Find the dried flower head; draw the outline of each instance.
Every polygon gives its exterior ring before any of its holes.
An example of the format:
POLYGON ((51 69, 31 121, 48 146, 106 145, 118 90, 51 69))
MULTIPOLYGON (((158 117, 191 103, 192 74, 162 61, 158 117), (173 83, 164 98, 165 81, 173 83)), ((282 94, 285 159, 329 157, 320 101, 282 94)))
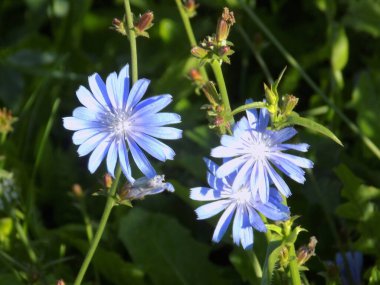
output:
POLYGON ((231 26, 235 23, 235 19, 232 11, 230 11, 226 6, 223 11, 222 15, 218 20, 216 34, 216 38, 217 42, 225 44, 224 43, 228 37, 231 26))
POLYGON ((127 30, 125 28, 125 23, 124 25, 125 19, 122 21, 116 18, 114 18, 112 22, 112 24, 111 29, 112 29, 118 32, 123 35, 127 36, 127 30))
POLYGON ((18 119, 15 117, 13 117, 12 112, 3 107, 3 108, 0 109, 0 133, 1 133, 5 135, 13 131, 13 127, 12 126, 18 119))
POLYGON ((137 36, 141 36, 148 37, 149 39, 149 35, 146 31, 153 26, 153 23, 154 15, 152 11, 149 11, 139 16, 139 18, 134 22, 134 26, 135 30, 137 36))

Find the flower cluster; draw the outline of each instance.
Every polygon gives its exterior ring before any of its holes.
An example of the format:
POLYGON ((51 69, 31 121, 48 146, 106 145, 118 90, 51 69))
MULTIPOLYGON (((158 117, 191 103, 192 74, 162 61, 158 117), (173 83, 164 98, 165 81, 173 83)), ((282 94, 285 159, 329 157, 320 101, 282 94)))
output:
POLYGON ((167 145, 157 139, 163 139, 174 140, 182 137, 182 131, 176 128, 168 127, 164 125, 179 123, 181 119, 178 114, 159 112, 172 101, 172 96, 168 94, 155 96, 141 101, 150 83, 149 79, 140 79, 129 89, 129 66, 125 65, 119 74, 111 73, 107 78, 106 82, 96 73, 89 77, 90 90, 81 85, 76 94, 83 106, 75 108, 72 117, 64 117, 63 122, 66 129, 74 131, 73 139, 74 145, 79 145, 78 152, 81 157, 92 152, 87 166, 91 173, 95 172, 105 157, 108 171, 113 177, 116 164, 118 159, 125 177, 133 184, 134 180, 129 159, 129 152, 142 173, 149 179, 158 175, 142 150, 161 161, 173 159, 175 152, 167 145))
POLYGON ((213 241, 218 242, 225 232, 232 218, 233 213, 236 212, 233 224, 233 239, 235 244, 241 244, 245 249, 253 246, 253 229, 260 231, 266 231, 266 227, 258 213, 272 220, 277 221, 289 219, 289 208, 283 205, 280 193, 286 197, 291 194, 290 189, 275 168, 281 171, 287 176, 300 183, 305 181, 303 168, 311 168, 314 164, 309 160, 284 152, 290 150, 306 152, 309 146, 303 143, 299 144, 290 144, 285 142, 296 134, 296 130, 291 127, 284 128, 280 130, 269 130, 270 117, 267 109, 262 109, 259 113, 254 109, 246 110, 246 116, 234 125, 232 135, 222 135, 221 140, 221 145, 211 150, 211 156, 225 159, 220 167, 210 161, 206 161, 209 171, 207 179, 211 188, 200 187, 191 189, 191 198, 200 201, 216 201, 195 209, 199 219, 205 219, 215 215, 224 210, 214 232, 213 241))

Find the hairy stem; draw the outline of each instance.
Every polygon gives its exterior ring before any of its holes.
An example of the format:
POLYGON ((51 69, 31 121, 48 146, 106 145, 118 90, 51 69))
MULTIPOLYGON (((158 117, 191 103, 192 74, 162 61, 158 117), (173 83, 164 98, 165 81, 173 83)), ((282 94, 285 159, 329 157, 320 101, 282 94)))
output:
POLYGON ((290 284, 295 285, 299 285, 303 284, 301 282, 300 274, 298 269, 297 258, 294 245, 293 242, 289 247, 289 255, 290 263, 289 261, 290 272, 292 283, 290 284))
POLYGON ((128 0, 124 0, 125 10, 128 29, 128 35, 130 44, 131 56, 131 63, 132 77, 131 75, 132 80, 132 84, 134 84, 138 79, 138 74, 137 55, 136 38, 136 34, 134 30, 134 27, 132 14, 130 6, 130 1, 128 0))

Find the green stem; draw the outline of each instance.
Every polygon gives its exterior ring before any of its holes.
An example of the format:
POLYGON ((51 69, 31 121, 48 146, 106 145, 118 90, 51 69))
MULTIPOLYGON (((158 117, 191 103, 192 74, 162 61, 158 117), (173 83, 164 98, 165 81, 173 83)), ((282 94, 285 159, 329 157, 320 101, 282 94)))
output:
POLYGON ((249 109, 258 108, 266 108, 267 104, 263 102, 254 102, 252 103, 246 104, 239 107, 235 109, 231 112, 231 116, 232 114, 233 116, 240 112, 242 112, 249 109))
POLYGON ((291 55, 259 18, 246 4, 240 1, 243 8, 249 16, 263 32, 268 38, 277 48, 280 52, 293 68, 295 68, 314 91, 322 97, 322 98, 336 113, 347 125, 353 132, 361 138, 364 143, 373 153, 380 160, 380 149, 374 144, 372 140, 362 133, 362 131, 340 110, 316 84, 300 65, 296 59, 291 55))
POLYGON ((253 251, 252 258, 252 264, 255 274, 258 279, 261 279, 263 275, 262 269, 259 261, 255 253, 253 251))
MULTIPOLYGON (((188 15, 184 9, 183 5, 181 1, 182 0, 175 0, 177 5, 177 7, 180 13, 181 18, 185 28, 191 47, 197 46, 196 38, 195 38, 190 21, 188 15)), ((205 80, 206 81, 210 80, 208 78, 208 76, 206 70, 204 66, 201 66, 199 69, 202 76, 205 80)))
POLYGON ((131 75, 132 80, 132 84, 134 84, 138 79, 138 74, 137 55, 136 38, 136 34, 134 30, 133 18, 130 6, 130 1, 128 0, 124 0, 124 4, 126 13, 126 17, 128 28, 128 34, 130 45, 131 54, 132 76, 131 75))
POLYGON ((215 76, 219 89, 221 97, 222 102, 225 109, 226 119, 230 124, 234 124, 234 119, 231 113, 231 108, 230 106, 229 99, 226 86, 221 67, 221 65, 218 61, 214 60, 211 62, 211 66, 215 76))
POLYGON ((110 191, 109 191, 104 211, 100 221, 99 226, 94 237, 92 241, 89 249, 78 274, 75 280, 74 285, 80 285, 86 272, 89 265, 92 259, 103 233, 112 209, 115 204, 115 195, 121 174, 121 168, 118 164, 116 171, 115 179, 112 184, 110 191))
POLYGON ((289 247, 289 257, 290 263, 289 261, 291 279, 292 281, 292 285, 302 285, 300 275, 297 262, 297 258, 294 245, 293 242, 289 247))

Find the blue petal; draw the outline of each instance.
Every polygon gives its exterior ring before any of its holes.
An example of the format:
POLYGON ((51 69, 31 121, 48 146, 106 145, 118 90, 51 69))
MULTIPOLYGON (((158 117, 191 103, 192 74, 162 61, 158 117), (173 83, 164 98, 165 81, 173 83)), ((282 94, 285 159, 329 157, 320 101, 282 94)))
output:
POLYGON ((236 205, 234 204, 230 204, 224 212, 220 218, 215 228, 212 239, 215 242, 219 242, 222 238, 228 228, 235 210, 236 205))
POLYGON ((113 110, 114 109, 122 109, 122 104, 119 104, 118 91, 119 93, 118 87, 117 76, 116 72, 111 72, 113 73, 109 74, 106 80, 106 88, 110 102, 111 102, 113 110))
POLYGON ((304 143, 299 143, 301 144, 282 144, 279 146, 286 148, 284 149, 295 150, 302 152, 307 152, 310 146, 308 144, 304 143))
POLYGON ((74 144, 76 145, 80 145, 90 138, 96 134, 100 133, 101 129, 91 128, 89 129, 84 129, 74 132, 72 139, 74 144))
POLYGON ((137 118, 134 122, 135 127, 136 126, 153 127, 158 127, 169 124, 173 124, 180 123, 181 119, 180 115, 174 113, 170 113, 160 112, 162 113, 158 113, 144 116, 144 117, 137 118))
POLYGON ((239 137, 241 134, 249 129, 250 129, 249 123, 246 117, 244 117, 241 119, 234 125, 233 130, 233 134, 235 137, 239 137))
POLYGON ((271 166, 267 161, 264 165, 264 166, 267 170, 267 172, 269 175, 271 179, 276 186, 279 191, 286 197, 289 197, 291 194, 290 190, 286 183, 285 182, 271 166))
POLYGON ((135 106, 141 99, 144 95, 150 83, 150 80, 146 79, 139 79, 132 87, 132 88, 129 93, 126 105, 126 110, 130 110, 135 107, 135 106))
POLYGON ((241 140, 236 138, 233 136, 226 135, 222 135, 220 142, 222 146, 233 148, 240 148, 244 147, 244 146, 241 140))
POLYGON ((99 104, 99 102, 95 99, 90 91, 86 88, 82 86, 80 86, 78 90, 76 92, 77 97, 81 104, 88 108, 97 112, 104 112, 105 110, 103 106, 99 104))
POLYGON ((80 156, 84 156, 86 155, 95 149, 98 145, 99 144, 109 136, 109 134, 107 133, 101 132, 103 133, 99 133, 91 137, 82 144, 79 147, 77 151, 79 155, 80 156))
POLYGON ((242 156, 230 160, 219 167, 216 173, 216 176, 220 178, 226 176, 230 174, 240 167, 242 164, 246 162, 247 158, 246 158, 243 156, 242 156))
POLYGON ((270 116, 268 110, 265 108, 264 108, 260 110, 259 118, 257 124, 256 130, 260 132, 263 132, 267 127, 269 122, 270 116))
POLYGON ((280 130, 276 131, 272 131, 270 132, 271 134, 270 138, 273 145, 281 143, 288 140, 298 133, 297 132, 294 128, 290 127, 286 128, 284 128, 280 130))
POLYGON ((92 153, 89 159, 88 166, 88 168, 91 173, 94 173, 99 166, 102 161, 107 153, 108 150, 110 145, 110 141, 108 140, 104 140, 99 144, 97 146, 92 153))
POLYGON ((171 183, 167 182, 165 187, 167 191, 172 192, 176 191, 175 190, 174 186, 171 184, 171 183))
POLYGON ((305 172, 299 167, 288 161, 288 160, 277 157, 273 158, 275 159, 271 159, 271 162, 276 165, 277 168, 279 169, 289 177, 293 179, 295 181, 299 183, 303 184, 306 180, 304 176, 305 172))
POLYGON ((156 172, 142 151, 138 145, 131 139, 127 138, 128 144, 133 158, 137 166, 143 174, 149 178, 156 176, 156 172))
POLYGON ((213 157, 219 158, 228 157, 232 157, 244 154, 247 152, 243 150, 238 148, 234 148, 223 146, 219 146, 214 148, 213 148, 210 155, 213 157))
POLYGON ((131 136, 141 148, 157 159, 161 161, 166 161, 167 159, 171 160, 174 158, 175 154, 174 150, 165 144, 154 138, 140 133, 131 133, 130 137, 131 136))
POLYGON ((101 128, 101 124, 99 122, 93 121, 89 121, 80 119, 73 117, 64 117, 63 120, 63 125, 66 129, 75 131, 83 129, 92 128, 101 128))
MULTIPOLYGON (((258 118, 259 120, 258 114, 256 109, 248 109, 250 110, 246 110, 246 113, 250 127, 254 129, 256 129, 257 125, 258 118)), ((246 104, 253 103, 253 100, 246 100, 246 104)))
POLYGON ((249 222, 252 227, 261 232, 266 232, 267 230, 265 225, 261 218, 256 211, 256 210, 250 207, 248 207, 247 210, 248 210, 249 218, 249 222))
POLYGON ((135 181, 132 176, 131 173, 131 167, 129 161, 128 155, 128 151, 124 140, 120 140, 118 144, 118 154, 120 163, 122 170, 128 181, 132 183, 135 181))
POLYGON ((242 247, 246 250, 251 249, 252 249, 254 241, 253 230, 251 227, 245 227, 240 230, 240 238, 242 247))
POLYGON ((74 109, 73 113, 73 117, 83 120, 92 121, 98 121, 98 113, 85 107, 78 107, 74 109))
POLYGON ((212 202, 199 207, 195 210, 197 217, 199 220, 206 219, 218 214, 219 213, 225 209, 230 203, 230 201, 226 200, 217 200, 219 201, 212 202))
POLYGON ((221 178, 216 178, 212 173, 208 172, 207 173, 207 181, 210 187, 217 190, 222 190, 224 186, 224 184, 221 178))
POLYGON ((256 209, 260 212, 266 217, 274 221, 280 221, 287 220, 289 217, 289 211, 282 211, 284 210, 278 208, 274 205, 271 203, 269 202, 264 204, 260 203, 257 203, 257 205, 255 205, 256 209))
MULTIPOLYGON (((245 163, 238 171, 236 176, 234 180, 233 179, 232 189, 237 190, 242 186, 246 185, 249 180, 250 174, 252 170, 254 163, 251 159, 250 159, 245 162, 245 163)), ((252 191, 254 190, 252 189, 251 189, 252 191)))
POLYGON ((203 201, 210 201, 217 200, 221 198, 221 192, 219 191, 215 191, 214 189, 203 187, 197 187, 191 189, 190 197, 192 200, 203 201))
POLYGON ((278 152, 270 155, 271 159, 273 157, 278 157, 286 160, 296 165, 297 166, 304 168, 313 168, 313 163, 311 160, 293 155, 285 153, 278 152))
POLYGON ((141 132, 146 134, 160 139, 173 140, 182 138, 182 133, 183 131, 179 129, 171 127, 154 127, 136 126, 132 126, 131 129, 134 132, 141 132))
POLYGON ((214 175, 216 175, 216 170, 217 170, 219 166, 211 160, 207 158, 203 158, 203 159, 206 164, 208 170, 214 175))
POLYGON ((108 99, 107 89, 105 84, 101 77, 96 73, 95 73, 88 78, 89 82, 90 88, 95 98, 104 108, 112 110, 112 106, 109 97, 108 99))
POLYGON ((243 223, 243 210, 241 205, 238 205, 237 208, 233 224, 232 232, 233 234, 233 240, 236 245, 239 245, 240 243, 240 231, 242 227, 243 223))
POLYGON ((269 191, 270 187, 269 184, 269 180, 267 172, 262 162, 261 161, 257 161, 257 176, 254 178, 257 179, 256 183, 258 187, 258 191, 260 196, 261 201, 266 202, 268 201, 269 197, 269 191))
POLYGON ((119 74, 117 81, 118 81, 118 85, 117 83, 118 89, 117 96, 118 106, 123 106, 121 107, 124 111, 127 102, 129 91, 129 66, 127 63, 122 69, 119 74))
POLYGON ((117 146, 116 139, 114 139, 111 144, 109 148, 106 161, 107 165, 107 169, 110 174, 114 177, 114 172, 117 160, 117 146))
POLYGON ((156 113, 160 111, 172 102, 172 96, 168 94, 163 95, 155 96, 154 96, 142 101, 136 105, 134 109, 133 114, 131 118, 132 119, 135 117, 143 116, 147 114, 151 114, 156 113))

